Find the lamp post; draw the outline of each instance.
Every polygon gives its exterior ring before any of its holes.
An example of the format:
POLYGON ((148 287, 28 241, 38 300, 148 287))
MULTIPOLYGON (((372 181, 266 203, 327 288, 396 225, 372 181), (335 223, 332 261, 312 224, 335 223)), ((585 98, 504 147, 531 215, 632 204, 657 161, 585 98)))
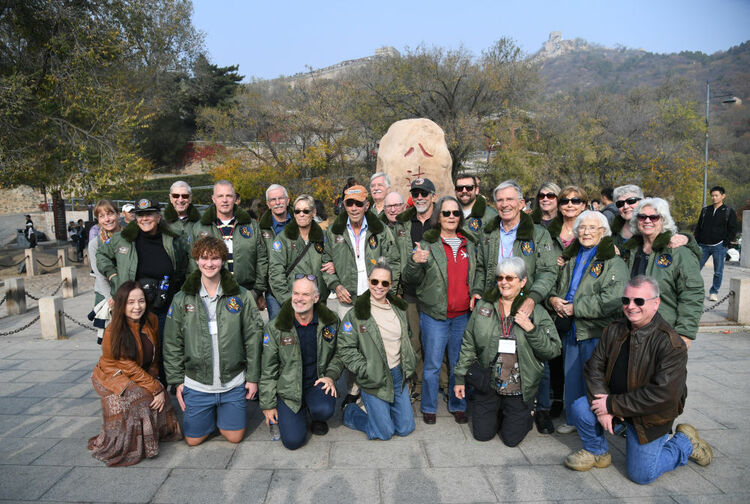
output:
MULTIPOLYGON (((706 85, 706 103, 705 122, 706 126, 705 135, 705 159, 704 170, 703 193, 703 199, 702 206, 705 207, 707 202, 708 176, 708 170, 709 156, 708 152, 709 140, 709 118, 710 90, 710 84, 707 80, 706 85)), ((731 94, 715 96, 712 98, 727 98, 721 102, 727 104, 737 102, 737 98, 731 94)))

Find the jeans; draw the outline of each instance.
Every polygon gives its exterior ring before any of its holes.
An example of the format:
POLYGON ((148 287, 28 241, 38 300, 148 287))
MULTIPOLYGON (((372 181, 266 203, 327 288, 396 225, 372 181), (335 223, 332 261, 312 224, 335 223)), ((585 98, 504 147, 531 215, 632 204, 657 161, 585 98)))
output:
POLYGON ((165 325, 168 311, 164 311, 163 313, 156 313, 158 321, 159 340, 158 341, 158 364, 159 368, 158 373, 158 379, 166 389, 168 387, 164 366, 162 346, 163 347, 165 325))
POLYGON ((307 414, 314 421, 326 421, 335 413, 336 398, 324 392, 322 383, 316 386, 305 388, 302 395, 302 404, 300 410, 295 414, 279 396, 277 402, 278 424, 281 441, 287 449, 295 450, 304 445, 307 437, 307 414))
POLYGON ((727 249, 722 243, 715 245, 709 245, 699 244, 703 252, 699 267, 702 269, 710 256, 712 256, 714 269, 713 282, 709 292, 712 294, 718 294, 722 282, 724 265, 727 249))
POLYGON ((368 439, 374 439, 389 440, 394 434, 405 437, 415 429, 415 424, 408 385, 404 385, 402 391, 402 369, 399 365, 389 370, 393 379, 394 393, 394 399, 392 403, 387 402, 362 390, 361 397, 367 412, 363 411, 357 404, 352 403, 345 408, 343 416, 343 422, 347 427, 367 433, 368 439))
POLYGON ((449 364, 449 372, 448 411, 453 412, 466 412, 466 399, 459 399, 455 396, 454 389, 455 380, 454 375, 454 368, 458 360, 464 331, 469 319, 469 313, 453 318, 439 321, 424 313, 420 313, 420 324, 424 357, 421 409, 422 413, 436 413, 440 370, 447 345, 449 364))
POLYGON ((586 388, 584 374, 584 367, 599 342, 599 338, 593 338, 586 340, 576 341, 574 332, 570 331, 563 336, 564 374, 565 385, 564 390, 564 401, 566 416, 566 420, 569 425, 573 425, 571 418, 572 413, 571 409, 574 402, 579 398, 586 395, 586 388))
POLYGON ((281 307, 279 302, 273 295, 269 290, 265 295, 266 303, 269 319, 269 321, 274 319, 278 314, 281 307))
POLYGON ((538 387, 536 411, 549 411, 551 407, 550 371, 549 363, 545 360, 544 365, 543 374, 538 387))
MULTIPOLYGON (((653 482, 664 473, 686 464, 692 452, 692 445, 689 439, 682 433, 678 433, 671 437, 667 434, 645 444, 640 444, 637 432, 633 425, 626 422, 627 433, 626 456, 626 466, 629 479, 638 484, 647 484, 653 482)), ((572 419, 582 441, 583 448, 595 455, 600 455, 608 452, 608 445, 603 428, 590 408, 587 397, 583 396, 572 404, 572 419)))

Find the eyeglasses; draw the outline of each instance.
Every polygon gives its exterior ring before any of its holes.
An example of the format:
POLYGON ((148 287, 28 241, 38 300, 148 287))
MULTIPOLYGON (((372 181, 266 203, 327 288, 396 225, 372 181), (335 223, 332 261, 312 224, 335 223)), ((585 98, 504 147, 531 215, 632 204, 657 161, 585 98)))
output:
POLYGON ((618 209, 623 207, 626 203, 631 206, 641 200, 641 198, 637 197, 633 197, 617 201, 615 204, 618 209))
POLYGON ((594 233, 598 230, 601 229, 601 226, 579 226, 579 230, 578 228, 579 233, 594 233))
POLYGON ((306 215, 311 213, 312 210, 308 208, 301 209, 297 208, 296 208, 293 210, 294 214, 298 214, 302 213, 306 215))
POLYGON ((386 280, 381 281, 377 279, 373 278, 370 281, 371 285, 376 286, 380 284, 385 288, 389 288, 391 284, 391 282, 386 280))
POLYGON ((499 282, 504 280, 507 282, 512 282, 513 280, 518 278, 517 276, 509 275, 499 275, 497 276, 496 277, 496 281, 499 282))
POLYGON ((431 194, 427 191, 419 189, 415 189, 415 190, 410 191, 413 198, 414 197, 426 198, 431 194))
POLYGON ((385 208, 390 210, 397 209, 401 207, 405 204, 401 203, 397 203, 399 204, 395 204, 385 205, 385 208))
POLYGON ((452 210, 454 211, 443 210, 441 213, 443 217, 450 217, 451 215, 455 217, 458 217, 463 213, 459 210, 452 210))
POLYGON ((580 198, 563 198, 559 200, 559 205, 563 206, 569 203, 576 205, 584 203, 586 201, 580 198))
POLYGON ((361 207, 359 208, 364 207, 364 201, 361 201, 352 199, 349 199, 345 200, 345 206, 349 207, 354 206, 361 207))
POLYGON ((178 194, 172 193, 171 196, 174 199, 184 199, 186 200, 190 198, 190 195, 188 194, 178 194))
POLYGON ((638 214, 637 217, 638 221, 643 222, 649 220, 653 223, 659 221, 661 218, 661 216, 657 214, 652 215, 642 214, 638 214))
POLYGON ((647 300, 652 300, 657 298, 655 297, 649 298, 643 299, 645 298, 631 298, 623 296, 621 299, 623 306, 629 306, 631 301, 637 306, 640 307, 644 306, 644 305, 647 300))
POLYGON ((295 276, 295 280, 303 279, 304 278, 312 282, 317 282, 317 278, 315 275, 309 274, 296 274, 295 276))
POLYGON ((465 191, 467 192, 471 192, 475 189, 475 185, 456 185, 455 188, 456 192, 461 192, 465 191))
POLYGON ((540 193, 536 196, 538 200, 548 199, 553 200, 557 199, 557 195, 553 193, 540 193))

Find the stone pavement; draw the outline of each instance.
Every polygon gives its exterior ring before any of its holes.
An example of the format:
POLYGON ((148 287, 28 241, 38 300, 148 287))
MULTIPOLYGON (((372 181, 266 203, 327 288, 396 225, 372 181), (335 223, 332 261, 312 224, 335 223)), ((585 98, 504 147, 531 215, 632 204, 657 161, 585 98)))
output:
MULTIPOLYGON (((579 474, 562 465, 564 457, 581 446, 576 435, 540 435, 534 429, 517 448, 507 448, 497 439, 484 443, 474 441, 467 425, 457 425, 441 403, 437 425, 425 426, 417 416, 417 430, 409 436, 385 442, 367 441, 364 435, 342 426, 339 412, 331 422, 329 435, 311 438, 307 445, 294 453, 271 441, 256 403, 251 403, 247 439, 235 446, 214 437, 199 447, 190 448, 183 442, 161 444, 161 455, 129 468, 108 468, 91 457, 86 447, 88 438, 97 435, 101 426, 101 404, 88 379, 100 352, 93 333, 66 321, 69 340, 41 341, 38 324, 16 335, 0 337, 0 501, 27 502, 255 502, 260 503, 327 502, 553 502, 568 501, 720 503, 750 501, 750 328, 705 326, 690 351, 688 382, 689 394, 685 412, 677 421, 692 423, 714 448, 715 461, 705 469, 691 462, 645 487, 629 482, 624 473, 624 438, 612 437, 613 466, 579 474)), ((65 312, 82 322, 94 299, 91 289, 74 299, 64 300, 65 312)), ((27 315, 0 318, 0 333, 22 325, 37 315, 35 309, 27 315)))

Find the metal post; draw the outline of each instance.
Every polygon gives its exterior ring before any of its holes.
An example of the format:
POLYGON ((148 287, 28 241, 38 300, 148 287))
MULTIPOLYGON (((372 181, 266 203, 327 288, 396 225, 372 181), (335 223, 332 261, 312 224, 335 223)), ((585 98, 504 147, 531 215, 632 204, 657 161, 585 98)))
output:
POLYGON ((703 199, 702 206, 705 207, 707 203, 707 192, 708 184, 707 180, 708 174, 709 150, 708 152, 709 140, 709 114, 710 86, 708 82, 706 84, 706 101, 705 124, 706 128, 705 133, 705 158, 704 171, 703 194, 703 199))

